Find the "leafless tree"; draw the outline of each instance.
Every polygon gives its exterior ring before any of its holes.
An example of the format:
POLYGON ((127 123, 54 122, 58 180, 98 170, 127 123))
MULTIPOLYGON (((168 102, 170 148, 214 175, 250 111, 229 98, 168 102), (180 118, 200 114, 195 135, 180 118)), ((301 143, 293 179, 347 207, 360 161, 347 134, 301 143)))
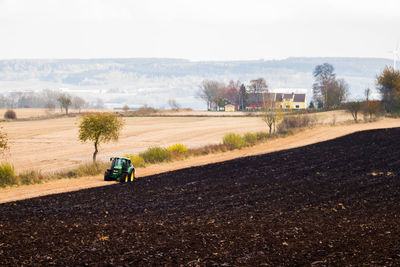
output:
POLYGON ((263 103, 264 99, 263 100, 264 92, 268 89, 268 85, 266 82, 264 78, 257 78, 259 79, 249 81, 251 82, 249 86, 253 93, 256 101, 257 101, 257 104, 259 104, 263 103))
POLYGON ((219 99, 221 89, 225 87, 224 86, 223 84, 217 81, 209 80, 203 80, 203 81, 200 86, 200 90, 199 91, 198 96, 202 99, 207 103, 207 109, 211 111, 211 105, 213 102, 216 103, 218 102, 218 97, 219 99))
POLYGON ((130 108, 129 107, 126 103, 122 108, 122 109, 126 114, 128 112, 130 108))
POLYGON ((325 90, 324 88, 325 98, 325 107, 330 108, 335 108, 341 105, 346 99, 348 95, 348 84, 342 79, 338 79, 326 85, 325 90))
POLYGON ((180 106, 175 99, 169 99, 168 102, 168 104, 172 110, 179 110, 180 106))
POLYGON ((64 108, 66 112, 66 115, 68 115, 68 110, 70 105, 71 107, 72 102, 71 100, 71 96, 68 94, 64 93, 59 96, 57 100, 60 104, 61 109, 64 108))
POLYGON ((105 109, 105 106, 103 100, 101 98, 97 98, 97 99, 96 103, 95 108, 99 110, 104 109, 105 109))
POLYGON ((279 120, 280 116, 280 112, 277 111, 275 99, 272 98, 272 94, 268 99, 264 99, 264 112, 262 116, 262 120, 266 123, 269 129, 269 134, 272 134, 272 130, 276 128, 276 124, 279 120))
POLYGON ((259 91, 268 89, 268 86, 264 78, 258 78, 258 79, 250 81, 250 88, 257 92, 259 91))
POLYGON ((328 98, 327 89, 328 87, 333 85, 332 84, 336 81, 336 76, 334 72, 334 69, 332 65, 327 63, 324 63, 324 64, 316 66, 313 72, 313 75, 315 79, 315 83, 313 85, 313 97, 315 102, 322 101, 324 107, 327 107, 328 98))
POLYGON ((363 103, 360 101, 355 101, 351 102, 347 102, 345 105, 346 110, 351 113, 355 122, 358 122, 358 114, 361 109, 362 109, 363 103))
POLYGON ((239 81, 234 82, 236 81, 231 80, 227 86, 222 91, 222 98, 226 100, 231 104, 239 104, 239 91, 241 86, 241 82, 239 81))
POLYGON ((371 93, 371 89, 370 88, 366 88, 364 92, 366 98, 366 102, 368 102, 370 98, 371 93))
POLYGON ((81 111, 81 110, 85 104, 87 102, 84 99, 78 96, 74 96, 72 100, 72 104, 74 108, 75 109, 79 110, 79 114, 81 111))

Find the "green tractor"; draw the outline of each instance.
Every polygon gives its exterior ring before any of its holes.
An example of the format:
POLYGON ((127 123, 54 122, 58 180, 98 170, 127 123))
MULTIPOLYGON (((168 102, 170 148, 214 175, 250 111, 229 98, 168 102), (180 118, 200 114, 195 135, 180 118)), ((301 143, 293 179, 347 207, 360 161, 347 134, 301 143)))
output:
POLYGON ((126 158, 118 157, 112 157, 114 158, 110 158, 111 163, 111 168, 106 170, 104 176, 104 181, 114 181, 112 180, 118 181, 122 183, 133 182, 136 178, 135 173, 135 169, 131 163, 130 159, 126 158))

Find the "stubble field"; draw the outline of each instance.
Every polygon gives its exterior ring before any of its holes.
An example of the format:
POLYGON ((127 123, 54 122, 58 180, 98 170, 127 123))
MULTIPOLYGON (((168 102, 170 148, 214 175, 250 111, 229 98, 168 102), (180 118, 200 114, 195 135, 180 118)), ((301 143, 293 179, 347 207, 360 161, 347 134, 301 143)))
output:
MULTIPOLYGON (((258 117, 207 117, 206 115, 212 116, 221 115, 244 115, 240 113, 226 113, 194 111, 187 111, 178 113, 170 112, 163 115, 196 116, 205 116, 203 117, 131 117, 125 118, 126 124, 122 131, 119 142, 100 145, 99 160, 106 160, 112 156, 141 152, 152 146, 166 146, 177 143, 182 143, 190 147, 198 147, 206 145, 220 143, 224 135, 229 132, 242 133, 248 132, 267 131, 266 124, 258 117)), ((14 164, 17 172, 32 170, 51 171, 66 168, 70 168, 86 162, 90 162, 93 151, 93 144, 88 143, 82 144, 78 139, 78 133, 79 117, 72 117, 44 120, 12 121, 0 124, 8 134, 11 150, 2 157, 7 161, 14 164)), ((315 115, 321 123, 330 123, 334 116, 337 123, 352 119, 350 115, 342 111, 332 113, 319 114, 315 115)), ((19 118, 34 118, 47 112, 42 109, 16 109, 19 118)))

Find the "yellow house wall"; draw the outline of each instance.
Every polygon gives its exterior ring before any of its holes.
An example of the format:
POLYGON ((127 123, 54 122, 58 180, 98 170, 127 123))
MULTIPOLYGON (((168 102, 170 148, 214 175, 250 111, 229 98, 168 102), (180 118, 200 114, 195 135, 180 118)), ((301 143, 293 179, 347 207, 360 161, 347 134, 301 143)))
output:
POLYGON ((304 102, 292 102, 291 105, 292 105, 292 109, 296 109, 296 105, 299 105, 299 108, 297 109, 305 109, 306 107, 306 103, 304 102))
POLYGON ((304 102, 293 102, 290 100, 285 100, 281 102, 276 102, 276 108, 280 108, 287 109, 287 106, 289 106, 288 110, 289 109, 296 109, 296 105, 299 105, 299 108, 297 109, 305 109, 306 107, 306 103, 304 102))
POLYGON ((235 111, 235 107, 232 105, 226 105, 225 107, 225 111, 228 112, 234 112, 235 111))

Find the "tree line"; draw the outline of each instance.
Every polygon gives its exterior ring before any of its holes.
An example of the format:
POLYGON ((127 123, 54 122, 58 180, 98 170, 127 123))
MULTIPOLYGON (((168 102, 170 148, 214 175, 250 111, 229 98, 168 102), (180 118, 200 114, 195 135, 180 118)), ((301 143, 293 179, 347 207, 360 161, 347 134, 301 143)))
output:
POLYGON ((315 80, 314 84, 312 86, 313 100, 310 104, 310 108, 318 108, 333 109, 339 107, 347 98, 349 94, 349 87, 344 79, 337 79, 334 72, 334 68, 331 64, 325 63, 324 64, 316 66, 313 72, 313 76, 315 80))
POLYGON ((370 88, 366 88, 364 92, 365 98, 364 100, 359 99, 346 102, 349 94, 348 84, 342 79, 336 79, 333 66, 327 63, 315 67, 313 74, 315 81, 313 85, 313 100, 310 104, 310 109, 315 107, 327 109, 344 108, 351 113, 355 121, 358 121, 359 115, 361 112, 366 117, 372 118, 373 116, 383 112, 390 114, 400 114, 400 71, 388 66, 386 66, 382 72, 376 76, 376 88, 380 95, 380 100, 371 99, 372 90, 370 88))
POLYGON ((0 93, 0 107, 9 108, 45 108, 51 111, 59 108, 65 111, 68 115, 68 110, 72 108, 80 111, 82 108, 93 109, 104 109, 105 107, 103 101, 99 98, 96 103, 92 103, 85 101, 82 97, 75 95, 70 94, 57 90, 45 89, 39 92, 12 92, 6 95, 0 93))
MULTIPOLYGON (((246 87, 243 83, 239 81, 235 81, 231 80, 228 84, 221 82, 213 80, 203 80, 199 87, 200 87, 198 94, 199 97, 206 102, 207 106, 207 110, 211 110, 213 104, 219 107, 223 107, 226 103, 232 104, 238 106, 239 110, 244 110, 248 104, 249 97, 249 93, 246 89, 246 87)), ((257 96, 257 100, 261 102, 261 94, 256 94, 268 89, 268 85, 264 78, 260 78, 250 81, 248 88, 257 96)))

